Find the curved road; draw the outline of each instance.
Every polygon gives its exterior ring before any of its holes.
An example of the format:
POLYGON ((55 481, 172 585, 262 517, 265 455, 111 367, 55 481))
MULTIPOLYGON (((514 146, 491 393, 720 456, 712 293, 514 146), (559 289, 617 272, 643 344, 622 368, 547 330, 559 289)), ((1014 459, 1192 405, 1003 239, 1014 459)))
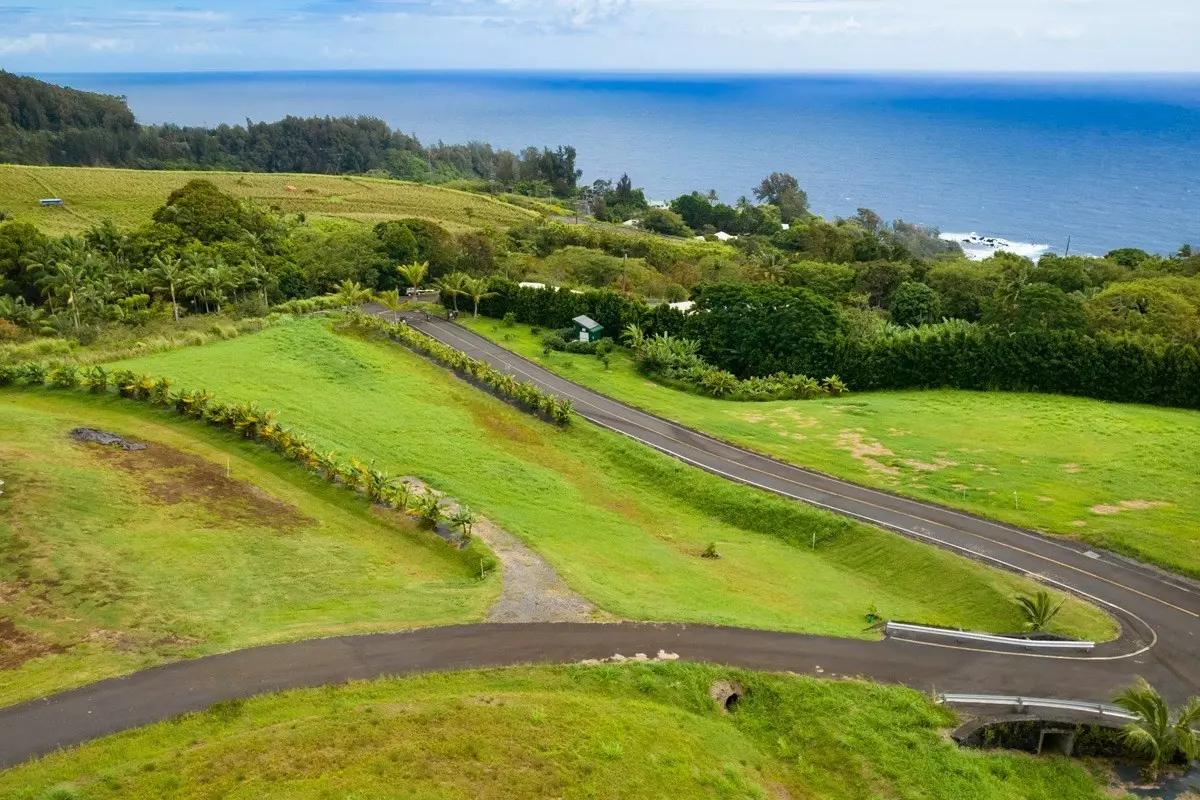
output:
POLYGON ((454 324, 410 319, 410 323, 427 334, 572 401, 580 416, 710 472, 899 532, 997 566, 1035 576, 1109 608, 1124 624, 1122 637, 1086 656, 990 652, 969 647, 892 639, 872 642, 719 627, 639 624, 593 624, 466 625, 393 634, 331 638, 262 647, 163 666, 0 710, 0 769, 68 745, 208 707, 218 701, 264 693, 410 672, 533 663, 556 663, 664 652, 688 659, 758 669, 861 677, 928 690, 1059 697, 1102 702, 1138 674, 1146 677, 1175 702, 1200 691, 1200 590, 1186 581, 1066 542, 935 506, 868 489, 764 457, 623 404, 564 379, 454 324))
POLYGON ((1200 587, 1191 582, 1067 540, 1059 539, 934 505, 861 486, 760 455, 615 400, 559 376, 455 324, 434 318, 427 321, 410 316, 407 321, 419 330, 523 380, 532 381, 545 390, 571 399, 579 415, 598 425, 630 437, 675 458, 732 480, 751 485, 954 551, 980 561, 1031 576, 1102 605, 1122 621, 1125 631, 1120 641, 1099 647, 1090 659, 1124 659, 1132 662, 1131 670, 1160 673, 1163 690, 1182 697, 1200 688, 1200 587))

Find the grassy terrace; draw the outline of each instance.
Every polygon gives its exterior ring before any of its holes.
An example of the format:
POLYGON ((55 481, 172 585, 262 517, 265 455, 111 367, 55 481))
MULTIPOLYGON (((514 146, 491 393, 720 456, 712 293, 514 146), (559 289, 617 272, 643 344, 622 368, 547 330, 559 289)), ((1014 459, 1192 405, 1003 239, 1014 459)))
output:
POLYGON ((105 739, 0 773, 0 795, 13 800, 65 797, 140 799, 233 797, 594 798, 626 797, 870 799, 927 800, 1097 800, 1109 796, 1100 781, 1076 761, 1011 754, 963 751, 940 735, 954 717, 912 690, 736 671, 696 665, 671 664, 521 669, 433 675, 298 692, 218 705, 209 711, 105 739), (706 691, 715 680, 737 679, 747 691, 733 714, 720 713, 706 691))
POLYGON ((170 193, 192 179, 201 177, 216 184, 223 191, 269 205, 277 205, 288 213, 304 212, 312 217, 338 218, 373 224, 389 218, 423 218, 442 224, 454 233, 488 225, 503 229, 537 217, 536 213, 478 195, 414 183, 349 176, 183 171, 163 171, 70 167, 37 167, 0 164, 0 208, 8 211, 15 220, 35 223, 45 234, 78 233, 106 219, 127 228, 145 224, 170 193), (58 196, 66 201, 63 208, 40 208, 38 199, 58 196))
POLYGON ((595 357, 555 353, 543 358, 540 337, 531 334, 529 326, 502 327, 496 320, 462 318, 463 325, 560 374, 610 396, 776 458, 847 479, 1043 531, 1069 536, 1200 578, 1200 475, 1195 466, 1200 440, 1200 416, 1197 412, 1048 395, 930 391, 873 393, 833 399, 753 403, 717 400, 658 385, 638 373, 625 350, 614 351, 608 372, 595 357))
POLYGON ((117 398, 101 399, 82 394, 6 391, 0 394, 0 462, 5 495, 0 499, 0 706, 168 661, 276 641, 481 620, 498 591, 498 578, 478 579, 476 567, 405 520, 370 511, 366 501, 309 476, 262 448, 117 398), (131 452, 74 442, 68 432, 79 425, 115 432, 149 444, 146 451, 131 452))
MULTIPOLYGON (((849 636, 866 637, 864 615, 872 603, 889 618, 1001 631, 1018 629, 1021 622, 1011 597, 1034 586, 1025 579, 992 570, 952 555, 691 469, 614 434, 580 423, 562 431, 517 411, 398 346, 334 333, 324 320, 300 320, 234 340, 136 359, 119 365, 175 379, 179 387, 206 388, 225 401, 257 401, 280 412, 282 421, 310 433, 318 445, 378 462, 391 473, 419 476, 503 525, 549 559, 570 586, 609 612, 631 619, 693 621, 849 636), (699 558, 709 541, 717 544, 721 560, 699 558), (814 532, 820 544, 809 549, 814 532)), ((1112 622, 1095 609, 1072 600, 1058 620, 1065 630, 1101 638, 1112 636, 1112 622)))

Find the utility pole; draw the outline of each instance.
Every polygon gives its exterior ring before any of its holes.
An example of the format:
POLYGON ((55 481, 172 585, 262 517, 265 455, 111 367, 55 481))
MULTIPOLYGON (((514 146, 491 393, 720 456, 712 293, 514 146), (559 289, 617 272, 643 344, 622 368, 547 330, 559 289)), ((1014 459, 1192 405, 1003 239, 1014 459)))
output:
POLYGON ((1069 254, 1071 246, 1071 237, 1069 234, 1065 254, 1064 252, 1064 256, 1069 256, 1069 254))

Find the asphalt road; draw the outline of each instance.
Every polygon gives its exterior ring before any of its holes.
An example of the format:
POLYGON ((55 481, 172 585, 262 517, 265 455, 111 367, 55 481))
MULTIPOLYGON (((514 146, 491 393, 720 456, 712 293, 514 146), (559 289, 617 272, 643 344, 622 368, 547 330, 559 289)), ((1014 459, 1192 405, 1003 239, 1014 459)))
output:
MULTIPOLYGON (((414 315, 408 321, 417 329, 517 377, 572 401, 578 414, 593 423, 638 440, 670 456, 729 479, 754 486, 881 527, 1011 571, 1027 574, 1104 606, 1121 620, 1125 630, 1120 641, 1097 648, 1091 658, 1125 659, 1131 672, 1158 676, 1164 692, 1180 697, 1200 691, 1200 587, 1191 582, 1064 539, 1059 539, 934 505, 857 485, 760 455, 617 401, 565 379, 453 323, 433 318, 426 322, 414 315)), ((1090 700, 1109 695, 1111 686, 1079 687, 1077 692, 1091 690, 1090 700)))
POLYGON ((394 634, 332 638, 256 648, 158 667, 0 711, 0 768, 97 737, 206 708, 216 702, 264 693, 411 672, 534 663, 563 663, 641 653, 654 658, 660 650, 687 659, 755 669, 860 677, 928 690, 1054 697, 1102 702, 1138 674, 1146 677, 1174 702, 1200 691, 1200 591, 1192 583, 1068 542, 855 485, 758 455, 628 406, 563 379, 449 322, 409 319, 416 328, 516 376, 572 400, 580 416, 710 472, 868 522, 1003 568, 1029 574, 1107 607, 1124 624, 1121 638, 1086 655, 998 653, 963 645, 896 640, 870 642, 718 627, 638 624, 538 624, 454 626, 394 634))

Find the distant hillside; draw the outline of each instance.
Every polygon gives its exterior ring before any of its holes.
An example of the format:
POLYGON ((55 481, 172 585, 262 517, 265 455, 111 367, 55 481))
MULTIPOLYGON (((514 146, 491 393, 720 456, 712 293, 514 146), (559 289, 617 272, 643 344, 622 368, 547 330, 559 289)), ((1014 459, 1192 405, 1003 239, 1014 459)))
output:
MULTIPOLYGON (((455 233, 488 225, 501 230, 536 218, 537 214, 485 196, 431 186, 353 176, 208 172, 203 175, 224 191, 293 213, 349 219, 371 224, 390 218, 422 218, 437 222, 455 233)), ((125 229, 145 224, 170 193, 196 176, 190 172, 0 165, 0 209, 16 220, 30 222, 49 234, 77 233, 108 219, 125 229), (57 196, 66 202, 62 208, 41 208, 38 199, 57 196)))
POLYGON ((518 154, 480 142, 423 147, 418 140, 370 117, 288 117, 280 121, 211 128, 139 125, 123 98, 85 92, 0 71, 0 162, 36 165, 129 167, 143 169, 209 169, 238 171, 331 174, 367 174, 424 182, 464 179, 494 182, 526 194, 572 195, 581 173, 575 167, 576 151, 568 145, 556 149, 529 147, 518 154))

